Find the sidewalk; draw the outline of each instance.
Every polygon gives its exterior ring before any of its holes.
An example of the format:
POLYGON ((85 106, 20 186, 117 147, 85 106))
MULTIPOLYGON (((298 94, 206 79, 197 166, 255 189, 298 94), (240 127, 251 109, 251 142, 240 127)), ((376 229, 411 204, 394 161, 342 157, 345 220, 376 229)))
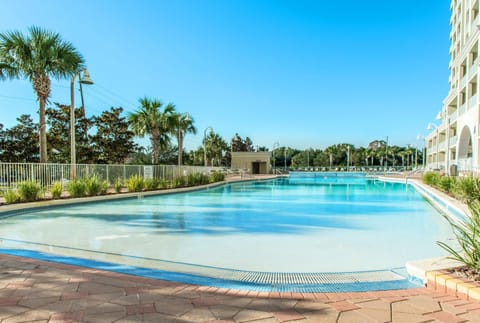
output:
POLYGON ((213 322, 409 322, 480 322, 480 303, 461 299, 451 295, 439 294, 427 288, 379 292, 311 294, 288 293, 284 294, 228 290, 202 286, 188 285, 47 262, 12 256, 0 255, 0 322, 213 322))

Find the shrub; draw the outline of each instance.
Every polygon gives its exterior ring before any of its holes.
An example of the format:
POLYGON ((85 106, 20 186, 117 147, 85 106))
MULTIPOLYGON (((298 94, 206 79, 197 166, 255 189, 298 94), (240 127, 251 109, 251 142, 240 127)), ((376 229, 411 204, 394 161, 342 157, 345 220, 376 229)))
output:
POLYGON ((102 189, 102 181, 95 175, 93 175, 83 179, 85 186, 85 192, 87 196, 95 196, 100 194, 102 189))
POLYGON ((138 175, 134 175, 127 179, 126 185, 128 189, 129 192, 139 192, 143 190, 144 188, 144 178, 138 175))
POLYGON ((84 197, 86 193, 86 185, 84 181, 83 180, 73 179, 68 185, 67 189, 71 197, 84 197))
POLYGON ((186 181, 185 177, 181 176, 183 177, 176 177, 172 182, 172 188, 176 188, 183 187, 186 185, 186 181))
POLYGON ((441 176, 437 184, 439 189, 440 189, 447 193, 451 193, 454 190, 456 182, 456 178, 455 177, 447 176, 443 176, 442 178, 441 176))
POLYGON ((197 172, 198 173, 194 173, 188 174, 188 175, 186 179, 187 184, 191 186, 207 184, 209 183, 209 177, 203 173, 197 172))
POLYGON ((435 172, 426 172, 423 176, 423 180, 425 183, 425 184, 437 187, 440 180, 441 176, 439 173, 435 172))
POLYGON ((27 202, 35 201, 40 199, 42 195, 42 190, 43 192, 41 185, 33 181, 25 181, 20 183, 19 182, 17 190, 21 200, 27 202))
POLYGON ((58 199, 60 198, 63 191, 63 186, 61 182, 54 182, 52 185, 51 194, 53 199, 58 199))
POLYGON ((476 201, 469 204, 469 207, 471 211, 471 216, 459 223, 458 223, 446 216, 445 216, 452 227, 460 248, 460 250, 456 250, 445 243, 437 241, 438 245, 447 251, 450 255, 448 258, 459 261, 471 269, 476 270, 480 270, 480 202, 476 201))
POLYGON ((100 195, 106 195, 108 190, 109 184, 110 183, 106 180, 105 180, 101 182, 100 189, 100 195))
POLYGON ((157 189, 159 182, 158 184, 158 180, 154 179, 145 179, 144 182, 144 186, 145 190, 153 190, 157 189))
POLYGON ((225 174, 223 172, 217 171, 215 171, 211 173, 209 177, 210 177, 210 182, 215 182, 224 181, 225 177, 225 174))
POLYGON ((455 189, 456 194, 462 199, 468 203, 472 203, 472 202, 480 199, 480 180, 476 178, 471 177, 467 177, 461 178, 457 181, 455 189))
POLYGON ((117 178, 114 183, 114 188, 116 193, 120 193, 122 189, 123 185, 122 180, 121 182, 120 178, 117 178))
POLYGON ((7 204, 11 204, 20 202, 21 201, 21 197, 20 196, 16 190, 8 190, 3 193, 3 197, 5 200, 7 204))

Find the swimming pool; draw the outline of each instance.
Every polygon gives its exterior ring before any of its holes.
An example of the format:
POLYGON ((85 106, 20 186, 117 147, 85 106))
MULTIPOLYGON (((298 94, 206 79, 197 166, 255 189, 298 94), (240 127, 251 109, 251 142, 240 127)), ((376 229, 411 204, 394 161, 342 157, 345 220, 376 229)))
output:
POLYGON ((452 235, 449 225, 428 202, 410 185, 372 180, 360 174, 352 177, 336 176, 294 176, 272 180, 234 183, 209 189, 177 194, 111 201, 45 209, 5 218, 0 221, 1 248, 18 248, 140 267, 177 271, 176 266, 206 268, 210 271, 223 268, 242 271, 288 273, 309 273, 402 270, 407 261, 445 255, 435 242, 448 240, 452 235))

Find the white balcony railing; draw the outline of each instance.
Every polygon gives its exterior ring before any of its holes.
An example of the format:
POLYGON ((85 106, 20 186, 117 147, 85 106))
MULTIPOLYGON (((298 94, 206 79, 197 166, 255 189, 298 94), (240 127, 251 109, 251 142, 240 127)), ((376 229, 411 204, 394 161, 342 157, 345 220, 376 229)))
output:
POLYGON ((466 74, 465 77, 464 75, 460 81, 460 89, 463 89, 465 87, 467 79, 466 74))
POLYGON ((449 138, 449 147, 455 146, 457 141, 457 136, 453 136, 449 138))
POLYGON ((468 103, 468 109, 470 109, 474 108, 477 104, 477 101, 478 95, 477 94, 473 95, 473 96, 469 98, 468 103))
POLYGON ((476 59, 469 68, 469 79, 470 79, 477 73, 478 67, 478 59, 476 59))
POLYGON ((457 116, 458 110, 455 110, 455 111, 449 114, 448 117, 450 123, 455 121, 457 120, 457 116))
POLYGON ((459 107, 459 111, 458 116, 460 116, 464 114, 466 109, 466 105, 464 104, 463 104, 459 107))

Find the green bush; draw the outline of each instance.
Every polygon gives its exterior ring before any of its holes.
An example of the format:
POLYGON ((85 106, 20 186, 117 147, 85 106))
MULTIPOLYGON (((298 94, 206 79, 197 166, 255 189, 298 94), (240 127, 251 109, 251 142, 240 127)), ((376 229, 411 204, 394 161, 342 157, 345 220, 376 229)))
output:
POLYGON ((157 189, 159 185, 159 181, 156 179, 145 179, 144 182, 144 186, 145 190, 153 190, 157 189))
POLYGON ((123 185, 123 184, 120 178, 116 178, 115 182, 114 183, 114 188, 116 193, 120 193, 122 189, 123 185))
POLYGON ((85 185, 85 192, 87 196, 95 196, 100 194, 102 189, 102 181, 95 175, 93 175, 83 179, 83 181, 85 185))
POLYGON ((460 178, 456 183, 455 192, 458 197, 462 199, 468 203, 472 203, 472 202, 480 199, 480 179, 469 176, 469 177, 460 178))
POLYGON ((60 198, 63 191, 63 186, 61 182, 54 182, 52 185, 51 194, 53 199, 58 199, 60 198))
POLYGON ((225 177, 225 174, 223 172, 217 171, 215 171, 211 173, 209 177, 210 177, 210 181, 211 183, 215 182, 224 181, 225 177))
POLYGON ((20 196, 16 190, 8 190, 3 193, 3 197, 5 200, 7 204, 11 204, 20 202, 21 201, 21 197, 20 196))
POLYGON ((441 175, 439 173, 435 172, 426 172, 423 176, 423 180, 425 183, 425 184, 437 187, 439 182, 440 182, 441 175))
POLYGON ((73 179, 73 180, 69 182, 67 189, 71 197, 84 197, 86 194, 86 185, 84 181, 83 180, 73 179))
POLYGON ((172 182, 172 188, 176 188, 185 187, 186 183, 186 178, 182 176, 183 177, 176 177, 172 182))
POLYGON ((437 244, 444 249, 450 254, 449 258, 459 261, 471 269, 479 271, 480 269, 480 202, 476 201, 469 204, 469 207, 471 211, 471 217, 467 217, 463 222, 459 223, 446 216, 445 217, 452 227, 456 237, 460 250, 456 250, 445 243, 437 241, 437 244))
POLYGON ((143 177, 142 177, 138 175, 134 175, 127 179, 126 184, 127 187, 129 192, 139 192, 143 190, 145 185, 143 177))
POLYGON ((41 199, 43 190, 41 185, 33 181, 25 181, 18 184, 17 190, 21 200, 25 202, 29 202, 34 201, 41 199))
POLYGON ((456 178, 451 176, 442 176, 437 184, 439 189, 440 189, 447 193, 452 193, 450 192, 454 191, 456 182, 456 178))
POLYGON ((106 195, 109 187, 109 182, 106 180, 105 180, 101 182, 100 189, 100 195, 106 195))
POLYGON ((202 173, 198 172, 196 173, 192 173, 187 175, 186 181, 189 186, 201 185, 210 183, 209 182, 209 177, 202 173))

